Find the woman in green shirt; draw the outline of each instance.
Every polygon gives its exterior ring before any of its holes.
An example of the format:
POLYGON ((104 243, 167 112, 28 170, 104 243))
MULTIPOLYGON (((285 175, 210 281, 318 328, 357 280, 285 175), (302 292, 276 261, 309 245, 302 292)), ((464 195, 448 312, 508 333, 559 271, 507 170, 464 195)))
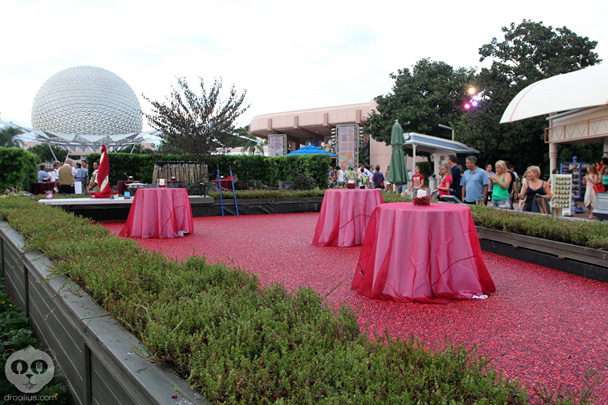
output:
POLYGON ((608 165, 604 165, 601 169, 599 174, 600 174, 602 183, 605 187, 606 190, 608 190, 608 165))
POLYGON ((492 205, 495 207, 499 207, 509 204, 509 193, 508 189, 512 179, 511 175, 507 173, 507 169, 506 164, 503 160, 500 160, 495 163, 496 173, 494 176, 489 176, 489 180, 493 183, 492 205))

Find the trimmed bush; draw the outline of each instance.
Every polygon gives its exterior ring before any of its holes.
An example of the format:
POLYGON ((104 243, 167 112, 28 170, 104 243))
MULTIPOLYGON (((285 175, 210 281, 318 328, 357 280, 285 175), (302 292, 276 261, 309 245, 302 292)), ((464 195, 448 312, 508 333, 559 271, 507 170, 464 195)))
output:
POLYGON ((39 159, 37 155, 20 148, 0 148, 0 192, 7 188, 14 188, 18 190, 30 190, 32 182, 37 182, 37 176, 39 159))
MULTIPOLYGON (((312 155, 281 157, 267 157, 259 155, 213 155, 208 157, 204 163, 208 164, 210 178, 216 178, 218 164, 221 176, 228 176, 231 168, 233 174, 237 176, 240 182, 245 183, 259 181, 268 186, 277 187, 280 181, 288 181, 293 180, 298 176, 305 175, 311 177, 314 182, 314 186, 323 189, 327 188, 329 184, 328 177, 331 159, 328 155, 312 155)), ((192 156, 182 155, 158 155, 115 153, 109 153, 110 175, 110 180, 113 184, 130 176, 146 183, 151 183, 154 164, 161 161, 187 161, 194 160, 192 156)), ((95 153, 87 156, 89 163, 89 174, 92 174, 92 162, 99 160, 101 154, 95 153)))

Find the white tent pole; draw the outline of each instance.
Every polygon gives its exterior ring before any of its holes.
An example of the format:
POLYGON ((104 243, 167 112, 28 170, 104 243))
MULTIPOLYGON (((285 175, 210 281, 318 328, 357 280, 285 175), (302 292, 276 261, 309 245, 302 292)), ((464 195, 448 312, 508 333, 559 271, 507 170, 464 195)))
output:
POLYGON ((56 156, 57 155, 55 155, 50 143, 47 143, 48 146, 51 152, 54 159, 54 161, 57 161, 58 160, 56 156))

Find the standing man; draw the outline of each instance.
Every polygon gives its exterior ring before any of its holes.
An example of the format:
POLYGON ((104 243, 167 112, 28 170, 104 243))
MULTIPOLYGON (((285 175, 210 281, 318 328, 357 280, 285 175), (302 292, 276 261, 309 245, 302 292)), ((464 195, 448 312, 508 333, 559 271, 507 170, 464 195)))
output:
POLYGON ((380 165, 376 165, 375 170, 373 177, 374 188, 382 190, 383 188, 384 183, 385 179, 383 174, 380 170, 380 165))
POLYGON ((448 155, 448 165, 450 166, 452 181, 450 188, 450 194, 455 196, 462 201, 462 196, 460 184, 461 182, 461 171, 459 166, 458 166, 456 161, 457 159, 455 155, 448 155))
POLYGON ((80 182, 81 186, 81 193, 84 193, 85 191, 88 174, 88 171, 82 167, 81 163, 77 162, 76 165, 76 170, 77 174, 75 177, 76 182, 80 182))
POLYGON ((82 168, 86 171, 86 181, 85 179, 86 184, 83 184, 83 190, 84 194, 88 194, 88 185, 89 179, 88 168, 88 164, 86 158, 82 158, 81 163, 82 168))
POLYGON ((74 184, 76 180, 77 174, 76 170, 73 166, 73 162, 71 158, 67 158, 63 166, 58 170, 59 176, 59 189, 60 193, 67 194, 74 194, 74 184))
POLYGON ((99 163, 97 161, 93 162, 93 170, 90 181, 88 187, 89 191, 95 192, 100 191, 100 188, 97 182, 98 167, 99 163))
POLYGON ((468 204, 474 204, 479 200, 485 200, 487 196, 489 181, 486 171, 478 168, 477 165, 477 158, 474 156, 470 156, 466 158, 466 165, 467 169, 463 175, 460 183, 462 187, 462 193, 463 201, 468 204))

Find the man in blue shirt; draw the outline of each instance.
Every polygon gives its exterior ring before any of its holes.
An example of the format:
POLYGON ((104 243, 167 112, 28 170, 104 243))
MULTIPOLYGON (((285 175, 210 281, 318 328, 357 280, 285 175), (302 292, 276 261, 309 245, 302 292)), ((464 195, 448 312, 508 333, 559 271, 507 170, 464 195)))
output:
POLYGON ((462 187, 462 196, 465 203, 474 204, 479 200, 485 200, 487 196, 489 181, 486 171, 478 168, 477 163, 477 158, 474 156, 470 156, 466 158, 466 165, 467 169, 463 175, 460 183, 462 187))
POLYGON ((39 184, 40 183, 44 182, 44 179, 47 179, 47 181, 50 181, 51 176, 50 175, 46 170, 46 166, 45 164, 41 164, 40 167, 40 169, 37 174, 38 180, 39 184))

